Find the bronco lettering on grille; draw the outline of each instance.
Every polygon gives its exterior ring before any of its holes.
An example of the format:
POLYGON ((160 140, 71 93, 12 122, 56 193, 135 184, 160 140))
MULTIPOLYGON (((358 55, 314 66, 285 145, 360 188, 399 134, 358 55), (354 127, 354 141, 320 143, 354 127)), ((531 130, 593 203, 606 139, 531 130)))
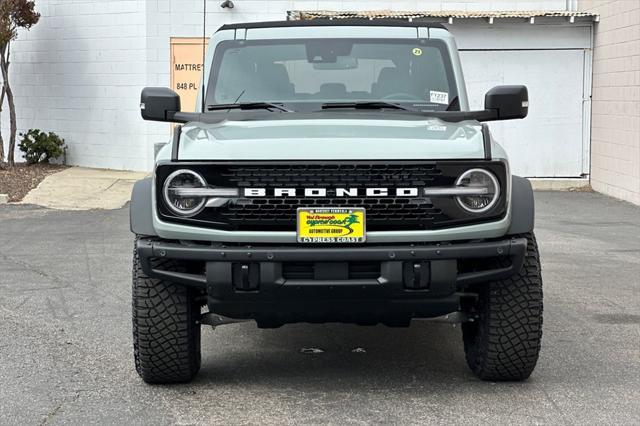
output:
MULTIPOLYGON (((339 197, 384 197, 388 196, 405 197, 417 197, 420 189, 413 187, 406 187, 404 188, 335 188, 332 196, 339 197)), ((244 188, 243 193, 244 197, 264 197, 268 196, 279 197, 294 197, 298 196, 311 197, 327 197, 327 188, 244 188)))

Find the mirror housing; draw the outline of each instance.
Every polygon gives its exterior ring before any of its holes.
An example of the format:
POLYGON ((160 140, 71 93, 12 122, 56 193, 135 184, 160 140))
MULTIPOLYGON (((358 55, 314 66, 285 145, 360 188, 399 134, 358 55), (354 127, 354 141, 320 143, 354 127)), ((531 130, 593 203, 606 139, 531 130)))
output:
POLYGON ((180 112, 181 107, 179 95, 169 88, 161 87, 147 87, 142 90, 140 104, 141 115, 144 120, 166 122, 172 122, 176 113, 180 112))
POLYGON ((481 122, 501 120, 518 119, 524 119, 528 114, 528 91, 525 85, 504 85, 494 87, 487 92, 485 96, 485 105, 483 110, 461 111, 439 111, 425 113, 431 117, 435 117, 448 122, 458 122, 466 120, 476 120, 481 122))
POLYGON ((496 116, 493 120, 521 119, 526 117, 528 113, 528 91, 525 85, 505 85, 494 87, 487 92, 485 96, 485 110, 495 111, 496 116))

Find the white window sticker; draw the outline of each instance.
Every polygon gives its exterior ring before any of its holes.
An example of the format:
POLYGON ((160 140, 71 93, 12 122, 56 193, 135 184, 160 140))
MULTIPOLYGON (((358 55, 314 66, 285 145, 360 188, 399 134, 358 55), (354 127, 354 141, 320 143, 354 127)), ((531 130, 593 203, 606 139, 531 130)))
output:
POLYGON ((434 91, 430 91, 430 102, 439 104, 448 105, 449 103, 448 97, 448 93, 446 92, 434 91))

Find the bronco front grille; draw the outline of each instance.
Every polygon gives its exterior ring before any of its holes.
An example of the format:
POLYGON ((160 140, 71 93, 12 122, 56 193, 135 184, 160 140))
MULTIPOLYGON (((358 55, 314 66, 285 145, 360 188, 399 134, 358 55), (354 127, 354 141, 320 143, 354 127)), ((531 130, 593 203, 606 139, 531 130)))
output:
MULTIPOLYGON (((304 163, 300 162, 280 163, 247 162, 241 163, 173 163, 159 166, 156 172, 157 190, 166 176, 178 168, 190 168, 201 174, 210 186, 229 188, 242 188, 326 188, 326 197, 312 197, 296 196, 276 197, 272 195, 256 198, 243 197, 232 199, 216 207, 207 208, 195 217, 181 218, 172 215, 162 202, 158 203, 159 213, 165 220, 231 230, 278 231, 296 231, 296 211, 299 207, 322 208, 362 207, 366 209, 366 231, 406 230, 425 230, 487 221, 503 215, 505 208, 504 200, 496 204, 495 208, 483 215, 470 215, 459 207, 452 198, 376 196, 364 196, 364 189, 355 197, 337 197, 335 188, 399 188, 414 187, 421 188, 447 186, 453 185, 458 176, 468 168, 481 166, 492 170, 504 186, 505 166, 499 162, 421 162, 397 161, 392 162, 348 162, 304 163)), ((161 199, 162 195, 159 191, 156 196, 161 199)))
POLYGON ((239 227, 259 227, 266 224, 280 228, 295 229, 296 209, 300 207, 323 208, 365 207, 366 211, 367 227, 371 230, 378 230, 386 228, 399 229, 423 228, 421 224, 444 218, 441 211, 433 206, 427 198, 390 197, 338 198, 335 193, 335 187, 425 187, 432 183, 442 172, 433 165, 369 164, 335 164, 325 165, 247 166, 231 166, 220 175, 233 185, 241 188, 250 187, 316 187, 327 188, 327 196, 315 198, 306 197, 256 198, 237 200, 220 209, 218 213, 230 223, 239 227))

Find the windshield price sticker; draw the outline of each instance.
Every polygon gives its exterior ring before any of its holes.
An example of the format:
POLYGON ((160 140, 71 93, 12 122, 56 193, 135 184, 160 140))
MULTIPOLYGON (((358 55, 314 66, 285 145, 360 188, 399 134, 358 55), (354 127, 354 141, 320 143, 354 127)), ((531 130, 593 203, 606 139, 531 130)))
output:
POLYGON ((443 125, 429 125, 427 128, 428 131, 445 132, 447 129, 447 127, 443 125))
POLYGON ((360 243, 364 242, 366 238, 365 231, 365 209, 360 208, 340 209, 315 209, 299 208, 297 211, 297 241, 301 243, 360 243))
POLYGON ((430 91, 430 102, 433 103, 447 105, 449 104, 448 96, 447 92, 434 91, 430 91))

